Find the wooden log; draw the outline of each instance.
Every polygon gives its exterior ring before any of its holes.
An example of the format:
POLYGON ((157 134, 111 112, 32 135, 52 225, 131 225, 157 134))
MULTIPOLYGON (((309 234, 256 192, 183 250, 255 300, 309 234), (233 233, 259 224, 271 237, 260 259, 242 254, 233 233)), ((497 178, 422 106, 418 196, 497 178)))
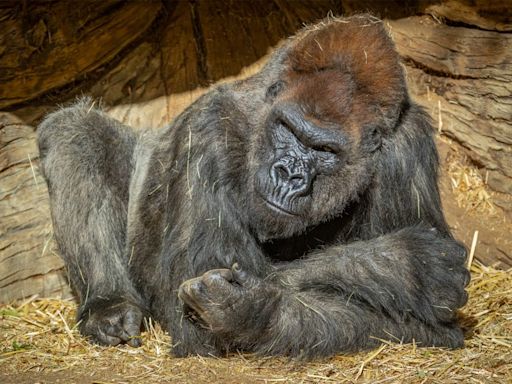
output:
POLYGON ((0 113, 0 265, 0 304, 36 294, 43 296, 69 296, 70 292, 65 275, 62 261, 54 250, 50 217, 47 187, 39 172, 38 161, 38 151, 36 146, 34 129, 26 125, 10 114, 0 113))
POLYGON ((161 127, 169 122, 198 97, 213 83, 225 82, 255 73, 261 67, 266 55, 281 39, 291 35, 306 23, 310 23, 326 16, 328 12, 336 14, 341 12, 340 4, 332 0, 297 0, 292 3, 285 1, 275 0, 267 2, 222 2, 208 1, 180 2, 166 20, 162 35, 157 44, 144 43, 130 53, 114 68, 103 76, 88 93, 100 97, 108 105, 116 105, 109 110, 112 116, 134 127, 161 127))
MULTIPOLYGON (((428 16, 406 18, 388 22, 399 53, 403 56, 406 67, 408 83, 415 99, 426 106, 438 105, 438 110, 435 115, 438 119, 438 125, 442 133, 454 139, 465 147, 470 158, 481 167, 490 187, 496 191, 512 195, 512 34, 442 24, 428 16)), ((497 203, 501 203, 512 214, 512 206, 508 206, 506 196, 497 195, 497 203)))
POLYGON ((449 1, 437 2, 426 7, 425 12, 432 15, 437 19, 454 24, 459 24, 471 26, 475 26, 481 29, 504 32, 508 31, 512 31, 512 21, 510 14, 512 4, 510 0, 500 1, 476 0, 453 0, 449 1))
POLYGON ((133 42, 148 29, 163 6, 157 2, 143 2, 101 1, 77 3, 61 1, 53 3, 32 5, 29 9, 18 7, 13 7, 0 10, 0 17, 2 29, 0 36, 0 84, 0 108, 33 99, 53 89, 61 87, 112 61, 121 51, 133 42))

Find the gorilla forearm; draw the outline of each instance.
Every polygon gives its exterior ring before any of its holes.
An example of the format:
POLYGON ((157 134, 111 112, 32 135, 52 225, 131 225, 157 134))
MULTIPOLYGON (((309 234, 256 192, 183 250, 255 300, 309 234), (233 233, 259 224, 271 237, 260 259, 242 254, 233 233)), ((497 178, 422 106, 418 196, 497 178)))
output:
POLYGON ((455 310, 463 305, 467 298, 464 288, 470 278, 464 263, 466 253, 464 247, 452 239, 442 236, 435 230, 418 226, 405 229, 367 241, 361 241, 346 245, 335 246, 298 261, 282 266, 276 277, 285 286, 290 286, 299 291, 315 289, 337 292, 363 302, 374 309, 396 319, 403 319, 411 316, 433 325, 453 320, 455 310))
POLYGON ((456 309, 462 306, 467 298, 464 288, 468 281, 469 276, 464 266, 465 249, 453 240, 442 236, 438 231, 421 227, 411 227, 375 239, 331 247, 294 262, 281 264, 264 280, 227 270, 212 271, 183 285, 181 298, 193 308, 214 334, 222 335, 234 345, 266 354, 284 354, 307 357, 322 356, 372 347, 382 339, 409 342, 414 339, 419 345, 436 345, 460 347, 464 337, 455 322, 456 309))
POLYGON ((408 342, 414 340, 420 345, 437 345, 460 347, 463 343, 463 335, 456 323, 456 309, 465 304, 467 297, 464 288, 469 280, 469 274, 464 265, 465 249, 451 238, 444 238, 436 231, 419 227, 412 227, 368 241, 332 247, 303 259, 280 267, 271 280, 284 287, 283 302, 274 316, 274 323, 270 328, 270 342, 260 347, 263 352, 301 354, 308 356, 327 355, 341 351, 349 351, 374 346, 381 339, 408 342))
POLYGON ((373 347, 385 340, 405 343, 414 341, 421 346, 448 346, 453 348, 463 346, 463 335, 460 329, 451 325, 432 326, 412 317, 401 319, 394 319, 385 312, 376 310, 366 303, 359 301, 353 297, 327 293, 320 291, 291 292, 283 298, 273 315, 265 331, 258 334, 253 350, 264 355, 286 355, 307 358, 321 357, 343 352, 352 352, 373 347))

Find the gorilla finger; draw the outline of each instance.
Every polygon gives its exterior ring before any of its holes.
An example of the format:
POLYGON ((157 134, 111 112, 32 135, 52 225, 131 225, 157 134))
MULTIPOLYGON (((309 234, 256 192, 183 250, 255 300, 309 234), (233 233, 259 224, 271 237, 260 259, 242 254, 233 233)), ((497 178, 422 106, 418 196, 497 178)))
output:
POLYGON ((124 331, 121 324, 117 322, 113 323, 107 323, 101 327, 101 331, 107 336, 117 337, 121 338, 121 336, 124 331))
POLYGON ((122 341, 123 340, 119 337, 115 336, 106 334, 103 330, 99 329, 98 328, 98 332, 92 337, 92 341, 97 344, 101 345, 110 346, 115 346, 119 345, 122 341))
POLYGON ((220 289, 228 289, 228 290, 232 288, 231 282, 233 282, 233 275, 230 269, 216 269, 215 270, 211 270, 203 274, 201 281, 204 286, 205 294, 211 293, 216 291, 220 289))
POLYGON ((123 320, 124 336, 125 334, 127 339, 123 338, 123 341, 127 342, 130 346, 134 347, 138 347, 142 345, 142 342, 140 336, 140 331, 142 320, 142 314, 137 311, 128 311, 123 320))
POLYGON ((199 318, 204 311, 201 305, 194 300, 192 299, 185 302, 185 304, 188 309, 187 315, 191 317, 195 317, 199 316, 199 318))
POLYGON ((116 324, 112 324, 105 326, 103 331, 102 338, 111 338, 116 340, 116 344, 109 344, 112 345, 116 345, 121 342, 125 342, 133 346, 140 346, 140 341, 138 345, 134 345, 130 342, 133 337, 121 324, 117 323, 116 324))
POLYGON ((240 266, 238 263, 234 263, 231 270, 232 270, 233 277, 235 281, 241 284, 244 284, 247 280, 249 276, 248 275, 240 266))
POLYGON ((194 312, 198 314, 204 311, 203 310, 200 301, 204 301, 206 296, 204 291, 204 285, 200 278, 189 280, 181 284, 179 288, 178 295, 179 299, 190 309, 194 312), (203 298, 203 300, 200 299, 203 298))
POLYGON ((470 270, 465 269, 464 272, 464 287, 467 287, 469 284, 471 279, 471 275, 469 271, 470 270))
POLYGON ((456 308, 460 308, 464 306, 467 302, 469 297, 468 293, 464 290, 461 289, 458 293, 454 301, 454 307, 456 308))
POLYGON ((233 281, 233 275, 231 270, 229 269, 215 269, 205 272, 203 275, 203 280, 211 281, 215 281, 226 280, 229 282, 233 281))
POLYGON ((142 340, 140 336, 141 335, 132 335, 134 336, 130 336, 128 340, 126 341, 129 346, 137 348, 141 346, 142 346, 142 340))
POLYGON ((202 277, 191 279, 184 282, 179 286, 178 292, 178 296, 182 301, 187 302, 192 297, 198 294, 204 294, 204 286, 202 282, 202 277))
POLYGON ((248 273, 240 267, 238 263, 234 263, 232 267, 233 277, 236 282, 245 287, 250 287, 255 286, 258 284, 259 280, 260 279, 256 278, 248 273))

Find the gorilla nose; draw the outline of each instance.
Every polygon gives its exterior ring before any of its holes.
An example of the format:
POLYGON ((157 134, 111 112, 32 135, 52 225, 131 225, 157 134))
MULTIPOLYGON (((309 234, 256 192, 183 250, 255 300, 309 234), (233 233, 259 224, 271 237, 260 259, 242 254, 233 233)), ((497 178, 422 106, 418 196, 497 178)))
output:
POLYGON ((275 186, 285 186, 294 194, 298 194, 303 195, 309 192, 312 183, 312 171, 307 167, 294 164, 287 164, 284 162, 277 162, 271 166, 271 177, 275 186))

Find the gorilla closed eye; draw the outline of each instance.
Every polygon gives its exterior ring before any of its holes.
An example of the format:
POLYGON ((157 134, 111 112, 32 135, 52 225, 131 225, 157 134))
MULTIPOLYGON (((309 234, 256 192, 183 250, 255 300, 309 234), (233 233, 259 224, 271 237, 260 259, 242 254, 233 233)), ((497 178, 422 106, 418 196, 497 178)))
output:
POLYGON ((282 127, 295 138, 295 140, 305 147, 317 152, 335 155, 339 154, 342 150, 342 146, 345 141, 340 135, 337 135, 325 129, 320 128, 304 119, 301 119, 300 124, 295 124, 290 116, 286 116, 286 118, 281 118, 277 121, 277 125, 282 127))
POLYGON ((330 147, 325 145, 320 145, 322 146, 313 146, 312 148, 314 151, 327 153, 335 155, 337 154, 337 151, 334 149, 330 147))

